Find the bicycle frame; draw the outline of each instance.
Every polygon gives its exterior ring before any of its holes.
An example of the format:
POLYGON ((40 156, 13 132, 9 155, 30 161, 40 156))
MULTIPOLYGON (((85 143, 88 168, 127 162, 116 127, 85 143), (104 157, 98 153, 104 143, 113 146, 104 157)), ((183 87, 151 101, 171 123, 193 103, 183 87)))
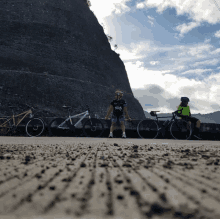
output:
POLYGON ((172 122, 176 120, 175 115, 164 117, 158 117, 156 113, 156 119, 155 119, 157 124, 158 124, 159 127, 159 123, 158 118, 172 118, 169 122, 164 128, 167 128, 172 122))
POLYGON ((13 121, 13 125, 16 126, 18 126, 21 122, 28 114, 32 114, 32 110, 27 110, 29 111, 26 111, 20 114, 14 115, 14 112, 13 114, 9 119, 2 124, 0 125, 2 126, 8 123, 8 121, 11 127, 12 125, 10 122, 11 119, 13 121), (19 119, 16 125, 15 118, 22 115, 25 114, 20 120, 19 119))
POLYGON ((77 127, 78 123, 79 124, 88 114, 90 119, 91 118, 89 114, 88 110, 84 112, 83 113, 72 116, 68 115, 70 116, 56 128, 65 129, 67 128, 63 127, 64 124, 66 124, 66 122, 70 120, 71 125, 73 125, 72 118, 75 118, 76 117, 84 114, 85 115, 81 117, 78 122, 74 124, 74 127, 77 127))

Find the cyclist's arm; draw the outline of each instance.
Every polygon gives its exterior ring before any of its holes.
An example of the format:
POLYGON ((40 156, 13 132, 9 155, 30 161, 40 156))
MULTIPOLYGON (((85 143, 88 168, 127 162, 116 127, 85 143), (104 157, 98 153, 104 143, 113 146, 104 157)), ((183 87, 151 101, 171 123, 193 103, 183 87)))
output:
POLYGON ((111 113, 113 110, 113 106, 111 104, 110 106, 107 113, 106 117, 109 117, 111 113))
MULTIPOLYGON (((189 113, 189 116, 191 116, 191 112, 190 112, 189 113)), ((189 112, 190 111, 190 108, 189 106, 189 112)))
POLYGON ((178 109, 179 110, 178 113, 181 113, 180 116, 184 116, 182 115, 182 111, 180 111, 182 108, 179 104, 178 109))

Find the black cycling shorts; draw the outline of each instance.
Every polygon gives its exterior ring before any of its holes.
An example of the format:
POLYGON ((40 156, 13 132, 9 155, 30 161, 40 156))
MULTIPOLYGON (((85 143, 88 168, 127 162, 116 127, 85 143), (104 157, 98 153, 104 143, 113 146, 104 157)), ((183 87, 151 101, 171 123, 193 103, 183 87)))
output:
POLYGON ((112 115, 111 121, 117 123, 119 126, 121 121, 125 121, 125 119, 123 115, 118 116, 116 115, 112 115))
POLYGON ((186 121, 190 121, 195 124, 196 124, 196 122, 200 119, 194 118, 196 117, 185 116, 181 116, 182 119, 186 121))

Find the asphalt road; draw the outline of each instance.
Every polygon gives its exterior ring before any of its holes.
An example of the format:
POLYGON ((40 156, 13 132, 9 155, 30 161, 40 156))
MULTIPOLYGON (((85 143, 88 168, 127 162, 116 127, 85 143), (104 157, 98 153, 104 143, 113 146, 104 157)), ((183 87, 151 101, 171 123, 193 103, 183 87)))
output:
POLYGON ((0 137, 0 218, 86 218, 141 218, 167 219, 178 218, 204 218, 216 219, 220 218, 220 144, 216 141, 182 141, 163 139, 150 140, 136 139, 81 138, 67 137, 0 137))

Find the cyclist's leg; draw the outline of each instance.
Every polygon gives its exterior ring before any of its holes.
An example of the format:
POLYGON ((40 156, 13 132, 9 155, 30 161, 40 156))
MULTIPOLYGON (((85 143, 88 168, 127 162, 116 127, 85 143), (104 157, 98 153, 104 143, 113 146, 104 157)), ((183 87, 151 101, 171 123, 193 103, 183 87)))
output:
POLYGON ((110 132, 113 132, 115 128, 115 122, 112 122, 112 124, 110 128, 110 132))
POLYGON ((195 127, 194 129, 194 133, 195 135, 199 133, 201 121, 198 119, 194 117, 192 117, 189 119, 193 122, 191 123, 194 123, 195 127))
POLYGON ((187 122, 187 129, 190 129, 191 121, 190 122, 191 118, 192 117, 186 116, 182 116, 182 120, 187 122))
POLYGON ((199 128, 200 128, 201 122, 198 118, 196 122, 196 127, 199 128))
POLYGON ((122 131, 123 131, 124 134, 125 132, 125 127, 124 123, 125 119, 124 121, 124 116, 123 115, 119 117, 119 119, 122 131))
POLYGON ((187 129, 190 129, 191 121, 190 122, 190 117, 186 116, 185 118, 184 116, 184 119, 187 123, 187 129))
POLYGON ((116 122, 117 122, 117 118, 113 115, 111 119, 112 123, 110 129, 110 133, 114 131, 116 122))
POLYGON ((199 121, 197 118, 193 117, 189 117, 188 120, 191 121, 196 127, 197 121, 199 121))

